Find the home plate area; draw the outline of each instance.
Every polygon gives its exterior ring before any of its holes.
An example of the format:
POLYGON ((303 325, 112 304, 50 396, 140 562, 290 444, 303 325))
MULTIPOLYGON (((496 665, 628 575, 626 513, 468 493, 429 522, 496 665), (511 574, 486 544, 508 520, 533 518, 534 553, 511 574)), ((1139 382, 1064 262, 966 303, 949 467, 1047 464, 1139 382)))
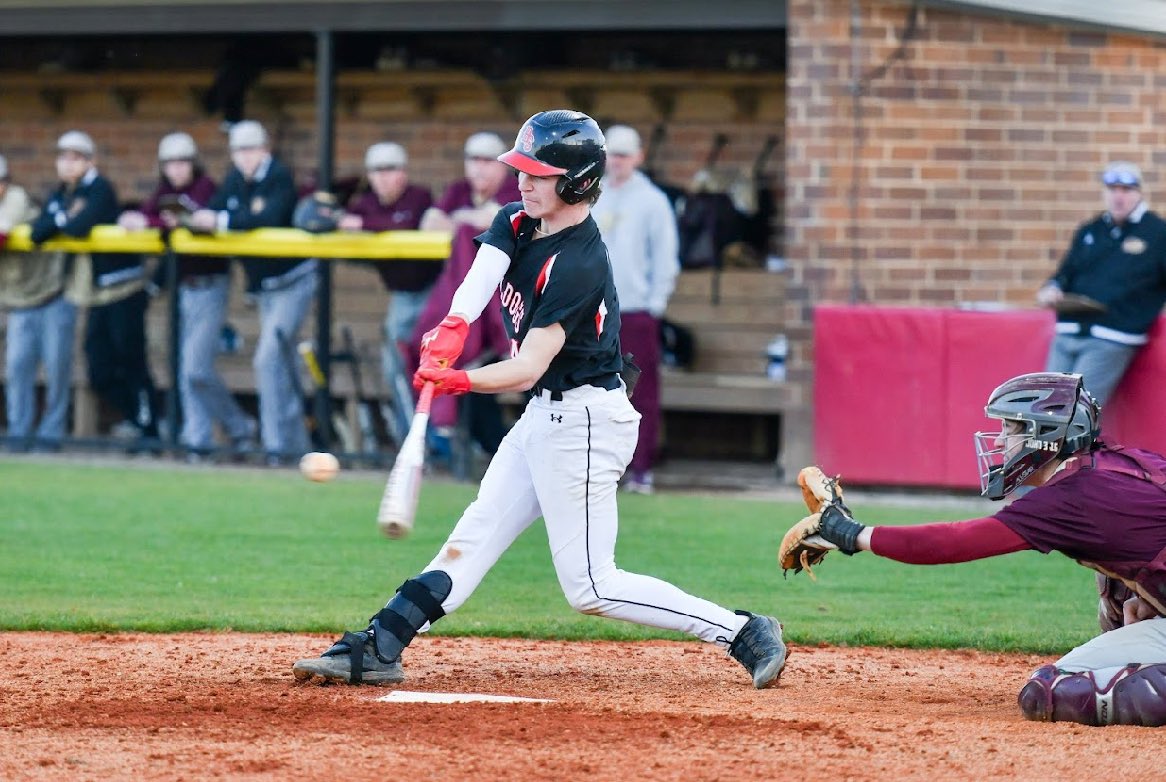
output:
POLYGON ((514 696, 468 693, 456 693, 424 692, 397 690, 389 694, 375 699, 380 702, 445 704, 458 703, 553 703, 552 699, 546 699, 514 696))

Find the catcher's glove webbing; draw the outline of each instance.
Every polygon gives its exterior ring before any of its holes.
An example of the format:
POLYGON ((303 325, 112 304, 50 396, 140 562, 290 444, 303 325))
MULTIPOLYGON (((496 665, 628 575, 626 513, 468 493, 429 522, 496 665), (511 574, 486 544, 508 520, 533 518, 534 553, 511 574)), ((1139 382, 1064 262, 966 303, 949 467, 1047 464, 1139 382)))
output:
POLYGON ((811 514, 790 528, 783 537, 779 550, 779 560, 785 574, 792 569, 795 574, 804 570, 814 579, 812 568, 821 562, 830 551, 839 550, 848 555, 857 552, 856 539, 864 527, 853 519, 843 499, 843 493, 837 477, 829 478, 816 466, 802 468, 797 479, 805 502, 811 514))

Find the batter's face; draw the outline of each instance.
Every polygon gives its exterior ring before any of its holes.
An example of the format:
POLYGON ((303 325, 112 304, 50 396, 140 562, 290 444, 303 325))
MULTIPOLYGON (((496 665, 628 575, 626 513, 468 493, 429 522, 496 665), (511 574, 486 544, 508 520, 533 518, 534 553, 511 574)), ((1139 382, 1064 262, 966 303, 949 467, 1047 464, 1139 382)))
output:
POLYGON ((264 147, 242 147, 231 150, 231 159, 233 164, 246 179, 252 179, 268 155, 268 150, 264 147))
POLYGON ((1139 188, 1120 185, 1114 185, 1105 187, 1104 201, 1108 211, 1116 223, 1124 223, 1132 212, 1142 200, 1142 194, 1139 188))
POLYGON ((394 168, 369 169, 367 173, 370 186, 381 203, 387 204, 395 202, 402 195, 408 184, 408 173, 404 169, 394 168))
POLYGON ((169 160, 162 163, 162 173, 171 186, 177 189, 181 189, 188 186, 193 182, 194 174, 194 165, 192 160, 169 160))
POLYGON ((562 207, 566 206, 556 191, 558 176, 540 177, 519 171, 518 176, 519 190, 522 197, 524 211, 532 218, 544 219, 557 213, 562 207))
POLYGON ((56 160, 57 175, 62 182, 70 186, 76 185, 92 166, 92 160, 81 153, 70 150, 63 150, 58 153, 56 160))

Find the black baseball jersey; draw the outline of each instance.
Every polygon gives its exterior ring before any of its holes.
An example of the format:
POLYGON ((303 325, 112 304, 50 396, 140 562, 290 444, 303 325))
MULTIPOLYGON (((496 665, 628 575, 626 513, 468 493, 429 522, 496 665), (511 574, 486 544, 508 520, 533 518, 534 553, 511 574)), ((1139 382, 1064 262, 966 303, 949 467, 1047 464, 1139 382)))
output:
POLYGON ((519 201, 503 206, 488 229, 475 240, 498 248, 512 259, 499 287, 503 322, 514 354, 529 330, 560 323, 566 334, 565 344, 536 386, 551 391, 564 391, 586 385, 616 388, 622 365, 619 337, 620 317, 610 260, 596 224, 589 215, 582 223, 547 237, 537 237, 534 230, 539 221, 526 215, 519 201))
POLYGON ((1057 321, 1079 324, 1083 333, 1088 333, 1088 326, 1099 325, 1129 334, 1146 334, 1157 319, 1166 300, 1166 222, 1154 212, 1147 210, 1136 218, 1132 217, 1122 225, 1115 225, 1107 213, 1079 227, 1074 235, 1071 246, 1053 279, 1063 291, 1085 294, 1107 305, 1108 312, 1094 315, 1060 314, 1057 321))

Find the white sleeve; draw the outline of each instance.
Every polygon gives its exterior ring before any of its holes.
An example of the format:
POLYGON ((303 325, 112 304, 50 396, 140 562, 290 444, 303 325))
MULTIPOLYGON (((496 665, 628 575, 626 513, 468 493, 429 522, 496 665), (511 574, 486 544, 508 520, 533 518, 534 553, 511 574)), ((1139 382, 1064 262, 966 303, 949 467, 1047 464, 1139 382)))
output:
POLYGON ((478 318, 498 287, 511 262, 511 258, 498 248, 488 244, 481 244, 469 270, 453 296, 449 310, 450 314, 456 313, 466 316, 467 322, 472 323, 478 318))

